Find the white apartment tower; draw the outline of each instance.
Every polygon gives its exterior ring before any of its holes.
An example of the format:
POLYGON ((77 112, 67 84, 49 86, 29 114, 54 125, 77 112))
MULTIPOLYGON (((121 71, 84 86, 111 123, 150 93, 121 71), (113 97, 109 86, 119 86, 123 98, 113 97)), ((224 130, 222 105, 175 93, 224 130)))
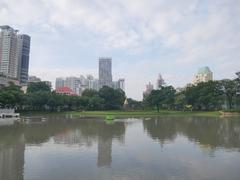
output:
POLYGON ((198 73, 194 76, 193 83, 193 84, 197 84, 201 82, 206 82, 212 80, 213 80, 213 74, 209 67, 205 66, 206 67, 201 67, 198 71, 198 73))
POLYGON ((17 30, 15 30, 9 26, 0 26, 1 31, 0 34, 0 73, 9 77, 17 79, 18 77, 18 67, 19 63, 18 50, 18 43, 17 30))
POLYGON ((0 26, 0 73, 3 75, 13 79, 17 79, 20 83, 27 83, 28 77, 29 60, 30 46, 30 36, 26 35, 18 35, 18 30, 14 30, 12 27, 5 25, 4 26, 0 26))

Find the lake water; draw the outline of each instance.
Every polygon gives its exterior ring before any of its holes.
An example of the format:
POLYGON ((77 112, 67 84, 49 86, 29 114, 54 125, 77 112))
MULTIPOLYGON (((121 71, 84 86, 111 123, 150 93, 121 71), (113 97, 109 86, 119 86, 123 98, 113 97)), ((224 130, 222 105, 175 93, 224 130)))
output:
POLYGON ((106 123, 103 119, 95 118, 73 118, 57 116, 52 116, 45 119, 34 117, 28 119, 26 124, 19 124, 9 125, 4 122, 0 127, 0 180, 7 180, 99 180, 199 180, 240 180, 240 118, 231 119, 215 118, 183 118, 171 117, 151 118, 133 118, 119 119, 112 123, 106 123))

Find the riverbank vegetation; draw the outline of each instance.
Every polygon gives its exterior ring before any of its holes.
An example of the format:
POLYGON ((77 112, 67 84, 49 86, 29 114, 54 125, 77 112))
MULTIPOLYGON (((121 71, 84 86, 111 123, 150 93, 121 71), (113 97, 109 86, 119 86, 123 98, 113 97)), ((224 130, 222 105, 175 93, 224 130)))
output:
POLYGON ((24 94, 20 87, 13 84, 8 85, 10 86, 0 88, 0 106, 6 108, 14 108, 20 111, 52 111, 50 112, 71 111, 83 112, 90 111, 97 111, 97 114, 101 114, 100 111, 108 112, 108 110, 126 110, 124 111, 117 111, 117 113, 125 114, 148 115, 160 112, 162 114, 168 114, 172 112, 174 114, 179 114, 193 111, 199 113, 206 111, 216 111, 222 110, 239 112, 240 98, 240 82, 238 78, 233 80, 227 80, 203 82, 196 85, 187 86, 187 87, 179 90, 171 86, 164 86, 152 91, 144 97, 142 101, 137 101, 130 98, 127 99, 128 103, 123 107, 124 102, 126 98, 125 92, 119 89, 116 90, 105 86, 98 91, 92 90, 84 90, 81 96, 71 96, 62 94, 58 94, 51 90, 51 88, 43 82, 33 83, 29 83, 26 94, 24 94))

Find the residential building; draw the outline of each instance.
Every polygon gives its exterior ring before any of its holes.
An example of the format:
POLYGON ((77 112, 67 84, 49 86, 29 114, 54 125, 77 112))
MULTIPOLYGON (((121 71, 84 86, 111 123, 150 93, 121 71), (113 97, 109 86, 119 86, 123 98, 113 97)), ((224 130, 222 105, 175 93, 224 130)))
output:
POLYGON ((110 58, 99 58, 99 88, 104 87, 102 86, 107 86, 112 87, 112 59, 110 58))
POLYGON ((212 80, 213 80, 213 74, 209 67, 205 66, 206 67, 201 67, 198 71, 198 72, 194 77, 193 84, 197 84, 201 82, 206 82, 212 80))
POLYGON ((41 79, 35 76, 29 76, 28 79, 29 84, 31 82, 41 82, 41 79))
POLYGON ((30 46, 30 36, 23 34, 17 34, 19 30, 15 30, 11 27, 6 25, 4 26, 0 26, 0 73, 10 78, 17 79, 22 84, 26 84, 28 79, 29 60, 30 46))
POLYGON ((69 95, 72 96, 76 96, 77 95, 73 90, 68 87, 60 87, 56 89, 55 92, 59 94, 69 95))
POLYGON ((112 87, 115 89, 120 89, 124 91, 125 91, 125 80, 124 79, 120 79, 117 81, 113 81, 112 83, 112 87))
POLYGON ((156 88, 158 89, 162 89, 160 88, 165 85, 165 83, 164 79, 163 79, 161 74, 159 72, 159 75, 157 81, 157 82, 156 86, 157 84, 156 88))
POLYGON ((75 77, 71 76, 73 77, 67 77, 65 81, 65 87, 67 87, 71 89, 77 94, 79 94, 80 79, 81 78, 75 77))
POLYGON ((18 76, 21 84, 26 84, 28 82, 28 78, 29 62, 30 45, 31 37, 25 34, 21 34, 23 35, 18 35, 18 39, 19 43, 18 42, 19 59, 19 65, 18 70, 19 74, 18 76))
POLYGON ((150 81, 146 86, 146 89, 143 93, 143 97, 145 97, 149 95, 154 88, 153 83, 152 85, 150 81))
POLYGON ((18 43, 17 30, 15 30, 9 26, 0 26, 1 31, 0 34, 0 72, 7 76, 11 78, 18 78, 18 67, 19 63, 18 50, 18 43))
POLYGON ((66 86, 65 85, 65 79, 60 77, 58 78, 56 78, 55 85, 55 89, 62 87, 66 86))
POLYGON ((0 89, 2 85, 3 86, 7 86, 11 83, 14 83, 15 85, 19 85, 19 81, 16 79, 11 78, 6 76, 1 73, 0 76, 0 89))

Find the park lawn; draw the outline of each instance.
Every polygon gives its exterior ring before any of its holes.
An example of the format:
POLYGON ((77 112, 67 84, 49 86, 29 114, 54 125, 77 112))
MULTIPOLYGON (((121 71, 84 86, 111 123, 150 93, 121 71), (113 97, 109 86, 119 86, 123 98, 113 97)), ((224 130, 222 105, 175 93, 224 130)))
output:
POLYGON ((221 114, 217 111, 208 111, 202 112, 196 111, 192 112, 186 111, 178 111, 162 110, 158 113, 157 111, 128 111, 117 110, 113 111, 82 111, 84 112, 76 111, 69 112, 66 114, 70 114, 74 116, 79 116, 98 117, 105 117, 108 115, 112 115, 116 117, 137 117, 141 116, 142 117, 161 116, 193 116, 212 117, 219 117, 220 115, 221 114))

